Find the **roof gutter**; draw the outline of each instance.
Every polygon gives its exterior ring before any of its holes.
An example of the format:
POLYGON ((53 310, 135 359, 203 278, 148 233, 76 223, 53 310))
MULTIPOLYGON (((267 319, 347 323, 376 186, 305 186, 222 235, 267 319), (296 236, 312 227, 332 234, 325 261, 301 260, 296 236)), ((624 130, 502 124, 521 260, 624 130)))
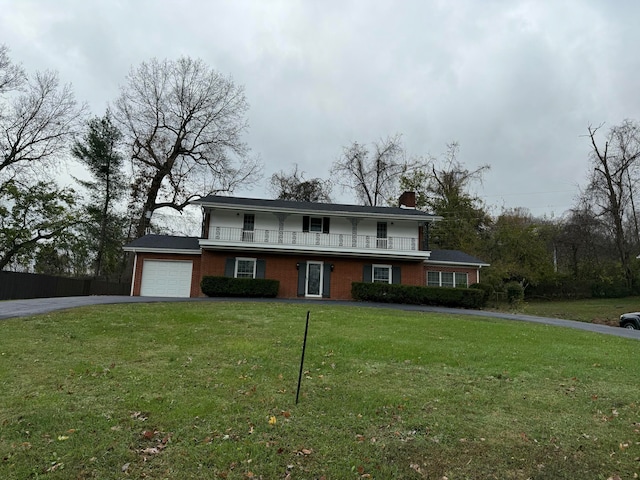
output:
POLYGON ((135 253, 151 253, 172 254, 195 255, 201 255, 201 250, 199 249, 195 250, 191 249, 177 249, 165 248, 143 247, 129 247, 125 246, 122 250, 135 253))

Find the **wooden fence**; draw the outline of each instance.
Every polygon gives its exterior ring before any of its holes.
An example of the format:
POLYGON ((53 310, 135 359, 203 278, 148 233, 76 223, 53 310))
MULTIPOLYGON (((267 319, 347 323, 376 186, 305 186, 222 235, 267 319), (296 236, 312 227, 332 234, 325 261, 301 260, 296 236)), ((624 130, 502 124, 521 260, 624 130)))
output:
POLYGON ((72 278, 47 275, 4 271, 0 271, 0 300, 57 297, 99 295, 130 295, 130 284, 109 282, 88 278, 72 278))

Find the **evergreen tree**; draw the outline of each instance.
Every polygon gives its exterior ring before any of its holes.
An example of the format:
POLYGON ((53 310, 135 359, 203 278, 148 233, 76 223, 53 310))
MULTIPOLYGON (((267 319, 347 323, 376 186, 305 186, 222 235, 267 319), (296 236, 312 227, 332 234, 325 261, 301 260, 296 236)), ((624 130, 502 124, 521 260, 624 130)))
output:
POLYGON ((84 225, 90 235, 86 237, 95 239, 92 248, 94 252, 94 276, 102 276, 116 273, 121 264, 122 248, 124 241, 124 228, 126 223, 122 215, 116 211, 116 202, 122 197, 127 185, 122 171, 124 160, 119 148, 123 136, 113 123, 108 110, 104 117, 91 119, 88 123, 88 129, 82 141, 75 144, 72 149, 72 154, 87 167, 93 177, 93 181, 79 181, 90 193, 89 203, 85 207, 89 219, 84 225))

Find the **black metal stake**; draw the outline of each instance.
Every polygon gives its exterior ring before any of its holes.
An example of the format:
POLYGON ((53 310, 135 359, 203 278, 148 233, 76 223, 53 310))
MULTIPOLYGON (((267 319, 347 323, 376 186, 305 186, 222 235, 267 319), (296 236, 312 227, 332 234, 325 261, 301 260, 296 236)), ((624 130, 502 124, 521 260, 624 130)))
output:
POLYGON ((305 354, 306 345, 307 337, 309 322, 310 311, 307 311, 306 322, 303 345, 301 361, 298 381, 296 397, 296 406, 298 403, 300 390, 303 371, 304 358, 305 354))

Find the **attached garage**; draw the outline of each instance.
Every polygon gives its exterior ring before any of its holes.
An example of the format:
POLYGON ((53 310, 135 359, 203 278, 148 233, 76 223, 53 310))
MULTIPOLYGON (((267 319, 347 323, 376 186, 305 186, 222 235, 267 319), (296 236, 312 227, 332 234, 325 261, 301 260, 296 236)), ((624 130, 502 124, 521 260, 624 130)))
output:
POLYGON ((193 261, 154 260, 146 259, 142 271, 140 296, 146 296, 175 297, 190 297, 193 265, 193 261))
POLYGON ((199 286, 201 253, 198 237, 181 237, 165 235, 146 235, 125 246, 123 250, 134 253, 134 265, 131 290, 131 295, 140 296, 181 297, 197 297, 200 291, 199 286))

